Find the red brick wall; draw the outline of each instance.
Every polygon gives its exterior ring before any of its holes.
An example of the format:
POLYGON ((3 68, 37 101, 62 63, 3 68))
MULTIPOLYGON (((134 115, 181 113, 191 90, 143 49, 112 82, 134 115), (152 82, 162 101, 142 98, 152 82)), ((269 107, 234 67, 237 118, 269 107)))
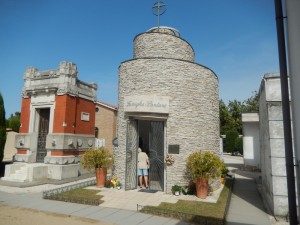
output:
POLYGON ((76 113, 75 114, 76 108, 76 97, 74 97, 67 95, 64 95, 60 96, 56 96, 55 99, 54 123, 53 126, 53 133, 74 133, 75 129, 72 124, 75 123, 75 119, 76 113), (66 123, 66 126, 63 126, 63 123, 66 123))
POLYGON ((77 110, 76 127, 75 132, 78 134, 90 134, 94 135, 95 131, 95 103, 91 101, 86 100, 81 98, 78 98, 77 105, 77 110), (84 113, 89 113, 89 121, 85 121, 81 120, 81 115, 84 111, 84 113))
POLYGON ((61 96, 56 96, 56 102, 54 116, 54 120, 53 133, 64 133, 85 134, 94 134, 95 114, 95 103, 91 101, 84 99, 67 95, 61 96), (85 112, 90 114, 90 121, 81 121, 81 112, 85 112), (66 124, 66 126, 63 126, 64 121, 66 124))
POLYGON ((75 155, 79 156, 77 155, 81 155, 85 152, 83 151, 76 151, 78 150, 74 151, 59 151, 51 150, 51 156, 68 156, 75 155))
POLYGON ((30 107, 31 99, 29 98, 22 98, 21 116, 20 121, 22 126, 20 127, 19 132, 22 133, 28 133, 29 131, 29 127, 30 111, 30 107))
POLYGON ((17 149, 17 154, 26 154, 27 152, 27 150, 23 149, 17 149))

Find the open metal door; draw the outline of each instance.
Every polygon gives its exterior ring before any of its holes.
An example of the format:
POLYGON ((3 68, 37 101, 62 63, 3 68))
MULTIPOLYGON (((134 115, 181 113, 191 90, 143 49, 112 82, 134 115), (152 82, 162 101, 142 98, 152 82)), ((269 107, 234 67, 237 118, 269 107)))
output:
POLYGON ((164 189, 164 122, 160 121, 151 121, 150 126, 150 132, 149 145, 150 149, 149 153, 150 165, 149 177, 150 189, 153 190, 163 191, 164 189))
POLYGON ((125 186, 125 190, 129 190, 134 189, 137 187, 137 158, 138 138, 138 121, 136 120, 129 120, 127 124, 127 132, 126 153, 126 171, 125 186))

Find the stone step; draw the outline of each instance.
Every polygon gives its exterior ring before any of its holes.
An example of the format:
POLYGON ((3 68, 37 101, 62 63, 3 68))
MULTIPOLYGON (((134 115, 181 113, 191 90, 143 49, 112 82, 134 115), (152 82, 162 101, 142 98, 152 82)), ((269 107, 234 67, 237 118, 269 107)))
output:
POLYGON ((25 182, 25 180, 19 179, 20 178, 6 177, 2 177, 1 180, 13 182, 25 182))
POLYGON ((9 177, 11 177, 16 179, 20 179, 25 180, 26 178, 26 174, 14 174, 9 177))
POLYGON ((15 182, 25 182, 27 179, 27 168, 26 166, 22 166, 21 168, 15 171, 16 172, 12 174, 8 177, 3 177, 2 180, 10 181, 15 182))

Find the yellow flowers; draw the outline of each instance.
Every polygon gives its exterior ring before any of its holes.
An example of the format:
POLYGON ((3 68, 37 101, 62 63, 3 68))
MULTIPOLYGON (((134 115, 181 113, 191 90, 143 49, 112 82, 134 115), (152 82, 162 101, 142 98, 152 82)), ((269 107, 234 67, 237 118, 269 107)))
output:
POLYGON ((116 188, 118 184, 118 180, 117 177, 113 177, 111 180, 111 184, 113 185, 113 188, 116 188))
POLYGON ((107 180, 105 183, 105 187, 108 188, 112 188, 120 190, 122 186, 121 182, 117 180, 119 179, 115 176, 111 177, 113 178, 107 180))

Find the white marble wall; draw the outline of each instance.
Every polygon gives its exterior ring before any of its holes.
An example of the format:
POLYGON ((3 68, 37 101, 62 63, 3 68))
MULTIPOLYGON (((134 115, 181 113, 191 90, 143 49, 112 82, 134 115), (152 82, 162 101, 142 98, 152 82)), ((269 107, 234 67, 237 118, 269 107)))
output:
POLYGON ((281 94, 279 74, 266 74, 261 84, 260 93, 260 108, 259 112, 260 120, 261 154, 262 174, 262 185, 263 197, 268 207, 275 215, 282 216, 286 216, 288 212, 287 185, 284 142, 283 125, 282 111, 281 94))

